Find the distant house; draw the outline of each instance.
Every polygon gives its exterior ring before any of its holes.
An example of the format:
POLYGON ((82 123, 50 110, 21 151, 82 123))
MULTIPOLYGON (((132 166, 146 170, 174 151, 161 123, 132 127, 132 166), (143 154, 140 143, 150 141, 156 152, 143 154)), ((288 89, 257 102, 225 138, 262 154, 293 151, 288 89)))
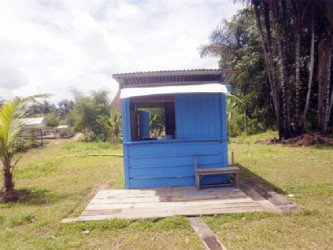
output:
POLYGON ((23 136, 26 140, 31 142, 31 144, 34 144, 40 142, 42 145, 43 141, 42 138, 45 133, 46 122, 44 117, 39 117, 37 118, 26 118, 22 119, 24 124, 23 131, 23 136))
POLYGON ((59 138, 68 138, 73 136, 74 135, 73 131, 70 127, 69 125, 60 125, 56 127, 56 132, 59 138))
MULTIPOLYGON (((129 189, 159 187, 184 186, 196 185, 194 156, 197 155, 199 168, 205 168, 228 167, 227 137, 226 96, 229 90, 228 86, 236 72, 229 70, 202 70, 161 71, 155 72, 145 72, 118 74, 113 75, 120 85, 123 129, 125 188, 129 189)), ((222 179, 211 176, 204 179, 204 184, 213 185, 222 179)), ((227 178, 222 178, 223 183, 227 182, 227 178)))

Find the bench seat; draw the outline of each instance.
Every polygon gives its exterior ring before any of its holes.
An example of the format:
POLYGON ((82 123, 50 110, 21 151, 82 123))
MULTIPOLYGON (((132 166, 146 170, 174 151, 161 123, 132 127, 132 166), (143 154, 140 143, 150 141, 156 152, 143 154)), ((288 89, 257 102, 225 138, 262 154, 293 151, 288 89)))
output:
POLYGON ((195 173, 196 183, 196 187, 199 191, 200 187, 226 186, 234 186, 239 189, 238 177, 239 169, 237 166, 230 166, 222 168, 197 168, 197 155, 195 155, 195 173), (219 175, 221 174, 225 174, 232 175, 232 183, 223 184, 209 185, 201 186, 200 181, 204 176, 213 175, 219 175))
POLYGON ((203 174, 207 175, 212 174, 210 175, 219 174, 232 174, 237 173, 239 172, 239 168, 235 166, 228 166, 230 167, 220 168, 206 168, 196 169, 195 171, 199 174, 203 174))

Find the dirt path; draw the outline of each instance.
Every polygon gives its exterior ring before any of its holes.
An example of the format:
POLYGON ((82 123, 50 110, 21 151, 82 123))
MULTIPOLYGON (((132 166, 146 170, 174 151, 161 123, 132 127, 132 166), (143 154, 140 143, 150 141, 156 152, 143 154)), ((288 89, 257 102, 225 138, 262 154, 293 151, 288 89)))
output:
POLYGON ((71 139, 75 141, 78 141, 83 134, 81 133, 76 133, 71 139))

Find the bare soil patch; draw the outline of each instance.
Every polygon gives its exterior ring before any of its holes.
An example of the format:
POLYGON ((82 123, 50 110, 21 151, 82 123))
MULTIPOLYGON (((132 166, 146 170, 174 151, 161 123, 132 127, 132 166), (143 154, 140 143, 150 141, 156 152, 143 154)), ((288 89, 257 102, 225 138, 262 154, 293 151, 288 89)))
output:
POLYGON ((271 139, 264 141, 258 141, 255 143, 261 143, 269 145, 276 144, 282 144, 286 145, 290 147, 307 147, 312 146, 316 144, 329 145, 333 146, 333 138, 323 135, 319 133, 313 133, 307 132, 302 135, 293 138, 280 140, 276 138, 271 139))
POLYGON ((83 134, 81 133, 76 133, 72 138, 72 140, 77 141, 78 141, 83 134))

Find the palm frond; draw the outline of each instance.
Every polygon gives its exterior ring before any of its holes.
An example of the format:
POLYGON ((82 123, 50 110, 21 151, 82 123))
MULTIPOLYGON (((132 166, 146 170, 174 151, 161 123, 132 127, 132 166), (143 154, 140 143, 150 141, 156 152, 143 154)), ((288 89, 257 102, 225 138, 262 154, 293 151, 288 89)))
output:
POLYGON ((5 102, 0 111, 0 156, 2 156, 9 152, 12 152, 14 149, 14 144, 16 140, 20 137, 21 132, 24 125, 24 120, 22 120, 27 114, 27 110, 24 102, 16 98, 12 101, 5 102))
POLYGON ((25 102, 24 103, 28 102, 39 103, 37 99, 44 98, 48 98, 52 96, 54 94, 48 93, 44 93, 42 94, 38 94, 31 96, 26 97, 21 99, 21 102, 25 102))
POLYGON ((202 57, 209 56, 213 56, 217 57, 219 56, 223 56, 225 52, 226 46, 222 44, 216 44, 212 43, 214 44, 203 45, 199 47, 200 55, 202 57))

